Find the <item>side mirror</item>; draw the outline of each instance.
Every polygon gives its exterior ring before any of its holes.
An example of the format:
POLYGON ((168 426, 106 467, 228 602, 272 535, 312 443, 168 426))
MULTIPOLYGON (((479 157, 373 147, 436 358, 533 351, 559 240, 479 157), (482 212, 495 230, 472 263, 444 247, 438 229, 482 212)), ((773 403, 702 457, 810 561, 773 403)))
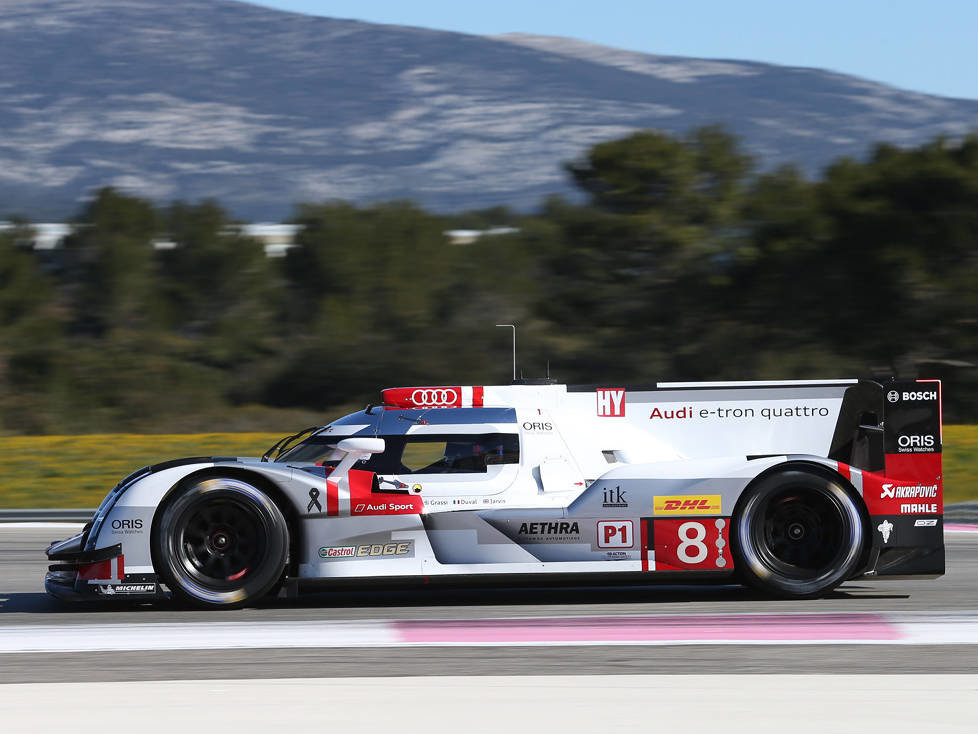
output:
POLYGON ((372 454, 383 453, 385 450, 385 440, 380 438, 366 438, 355 437, 343 439, 336 444, 337 448, 348 453, 365 453, 372 454))

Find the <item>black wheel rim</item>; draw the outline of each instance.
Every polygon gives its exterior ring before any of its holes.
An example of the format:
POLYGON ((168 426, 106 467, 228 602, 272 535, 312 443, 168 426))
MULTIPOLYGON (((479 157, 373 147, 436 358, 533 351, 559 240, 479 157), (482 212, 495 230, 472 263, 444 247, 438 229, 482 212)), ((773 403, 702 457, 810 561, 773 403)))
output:
POLYGON ((178 561, 184 572, 198 583, 212 589, 238 589, 259 565, 265 553, 265 535, 262 521, 255 509, 236 499, 224 497, 214 497, 195 503, 184 511, 179 523, 181 530, 177 546, 178 561))
POLYGON ((768 568, 783 576, 796 579, 814 579, 835 568, 845 553, 848 522, 844 509, 833 495, 812 488, 798 487, 779 491, 768 498, 751 529, 755 545, 768 568))

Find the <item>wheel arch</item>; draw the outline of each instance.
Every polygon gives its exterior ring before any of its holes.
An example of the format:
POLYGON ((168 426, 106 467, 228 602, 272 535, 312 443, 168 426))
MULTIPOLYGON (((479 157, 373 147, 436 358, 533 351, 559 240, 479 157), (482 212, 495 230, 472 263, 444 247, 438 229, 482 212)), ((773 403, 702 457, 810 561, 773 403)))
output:
POLYGON ((839 484, 842 488, 853 500, 859 512, 867 542, 865 543, 857 565, 857 572, 852 578, 861 574, 869 561, 872 551, 872 532, 870 516, 864 499, 849 478, 825 464, 813 459, 790 459, 782 463, 776 464, 762 471, 751 480, 740 494, 731 515, 731 542, 735 542, 734 533, 738 532, 737 519, 754 486, 774 475, 791 470, 803 470, 839 484))
POLYGON ((270 478, 260 473, 245 468, 233 467, 212 467, 201 468, 183 477, 167 490, 159 502, 154 513, 151 529, 150 544, 153 566, 159 568, 156 540, 163 512, 178 490, 207 478, 229 477, 250 483, 267 494, 283 515, 289 532, 289 559, 286 569, 286 575, 292 577, 297 575, 300 551, 303 547, 302 542, 302 527, 296 507, 281 487, 270 478))

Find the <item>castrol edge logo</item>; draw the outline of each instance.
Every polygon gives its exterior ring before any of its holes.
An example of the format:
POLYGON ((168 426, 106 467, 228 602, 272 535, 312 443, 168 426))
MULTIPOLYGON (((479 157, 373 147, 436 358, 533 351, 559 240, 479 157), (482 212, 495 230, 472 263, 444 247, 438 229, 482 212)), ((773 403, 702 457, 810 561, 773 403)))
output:
POLYGON ((653 501, 653 511, 655 515, 667 516, 694 515, 717 515, 722 514, 722 495, 680 495, 678 496, 656 496, 653 501))

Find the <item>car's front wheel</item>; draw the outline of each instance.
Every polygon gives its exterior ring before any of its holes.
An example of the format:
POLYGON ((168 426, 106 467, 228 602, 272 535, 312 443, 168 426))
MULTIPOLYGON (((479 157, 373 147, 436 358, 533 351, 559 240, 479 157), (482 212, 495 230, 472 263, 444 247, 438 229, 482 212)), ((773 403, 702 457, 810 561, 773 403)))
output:
POLYGON ((754 587, 784 597, 802 598, 819 596, 831 590, 854 574, 862 556, 866 541, 864 523, 857 501, 840 483, 815 472, 802 469, 790 469, 767 476, 748 489, 733 519, 735 564, 745 582, 754 587))
POLYGON ((216 608, 231 608, 243 606, 267 594, 281 579, 288 560, 289 530, 281 511, 264 491, 240 479, 228 477, 208 477, 176 490, 165 506, 153 534, 154 559, 161 577, 176 598, 199 607, 216 608))

